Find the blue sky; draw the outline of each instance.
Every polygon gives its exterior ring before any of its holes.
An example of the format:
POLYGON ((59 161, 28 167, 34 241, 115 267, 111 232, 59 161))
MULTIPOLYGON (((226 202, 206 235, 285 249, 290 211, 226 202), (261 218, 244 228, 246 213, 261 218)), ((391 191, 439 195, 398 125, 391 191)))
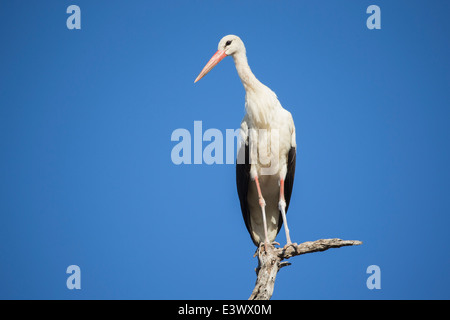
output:
MULTIPOLYGON (((237 33, 246 45, 249 63, 258 78, 276 92, 283 106, 291 112, 296 123, 298 148, 296 179, 288 217, 292 240, 298 242, 337 237, 364 241, 364 245, 296 257, 278 275, 273 299, 450 299, 448 232, 450 205, 450 126, 450 53, 448 13, 450 9, 449 1, 165 1, 2 1, 0 5, 0 242, 0 299, 247 299, 254 288, 256 260, 252 256, 255 250, 243 223, 235 186, 234 165, 176 165, 171 162, 172 132, 181 127, 193 133, 194 121, 202 121, 203 129, 237 129, 244 114, 244 91, 230 57, 225 59, 196 85, 192 82, 215 51, 222 36, 237 33), (66 29, 66 8, 73 3, 81 8, 81 30, 66 29), (81 268, 81 290, 66 289, 66 267, 75 264, 81 268), (381 30, 368 30, 366 8, 373 3, 381 7, 381 30), (381 270, 381 290, 368 290, 366 268, 377 264, 381 270)), ((283 230, 276 239, 285 243, 283 230)))

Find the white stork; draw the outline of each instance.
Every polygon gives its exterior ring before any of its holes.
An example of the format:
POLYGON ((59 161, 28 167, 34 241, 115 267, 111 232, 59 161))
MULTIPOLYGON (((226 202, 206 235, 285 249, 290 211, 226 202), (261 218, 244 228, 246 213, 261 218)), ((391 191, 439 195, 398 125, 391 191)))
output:
POLYGON ((275 93, 256 78, 248 65, 244 43, 237 35, 227 35, 220 40, 217 51, 203 69, 195 81, 196 82, 203 77, 224 58, 231 55, 234 60, 237 71, 246 91, 245 102, 246 113, 241 123, 241 141, 236 168, 236 179, 242 214, 248 231, 256 247, 264 243, 266 250, 269 243, 273 243, 284 222, 284 227, 288 246, 291 242, 286 217, 290 201, 294 179, 296 156, 296 148, 295 127, 291 113, 282 107, 275 93))

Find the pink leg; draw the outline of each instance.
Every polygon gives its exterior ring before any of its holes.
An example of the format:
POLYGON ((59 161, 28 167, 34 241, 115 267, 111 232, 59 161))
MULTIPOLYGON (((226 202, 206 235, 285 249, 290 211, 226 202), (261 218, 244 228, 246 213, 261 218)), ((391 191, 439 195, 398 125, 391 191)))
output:
POLYGON ((281 213, 285 230, 285 231, 287 242, 286 246, 292 243, 290 237, 289 231, 287 223, 286 212, 285 213, 286 203, 284 193, 284 179, 281 179, 280 182, 280 197, 279 204, 278 206, 281 213))
POLYGON ((267 223, 266 219, 265 208, 266 204, 264 198, 263 198, 259 182, 258 178, 256 175, 255 179, 259 200, 259 204, 261 208, 263 221, 264 233, 265 238, 264 240, 265 250, 267 251, 268 240, 267 229, 267 223))

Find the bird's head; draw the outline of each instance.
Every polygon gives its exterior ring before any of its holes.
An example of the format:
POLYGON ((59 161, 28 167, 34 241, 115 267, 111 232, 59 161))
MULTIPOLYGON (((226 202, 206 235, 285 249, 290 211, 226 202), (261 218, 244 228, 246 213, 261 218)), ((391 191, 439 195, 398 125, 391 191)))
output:
POLYGON ((245 53, 245 47, 242 41, 238 36, 234 35, 227 35, 221 39, 218 45, 218 50, 209 61, 195 80, 194 83, 198 81, 202 78, 218 64, 221 60, 227 56, 232 56, 239 53, 245 53))
POLYGON ((244 44, 240 38, 238 36, 234 35, 227 35, 221 39, 218 46, 218 50, 220 50, 224 51, 227 56, 233 55, 239 52, 244 52, 245 54, 245 48, 244 44))

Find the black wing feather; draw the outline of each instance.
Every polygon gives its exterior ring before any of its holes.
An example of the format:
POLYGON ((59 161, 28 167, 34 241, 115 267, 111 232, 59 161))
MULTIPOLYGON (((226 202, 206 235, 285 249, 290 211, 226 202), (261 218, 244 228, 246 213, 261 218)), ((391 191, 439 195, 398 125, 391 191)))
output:
POLYGON ((243 152, 245 152, 245 163, 239 163, 239 161, 236 161, 236 180, 237 190, 240 202, 241 210, 245 225, 252 239, 256 246, 258 246, 258 244, 252 236, 250 221, 250 210, 249 212, 247 197, 248 193, 248 189, 251 178, 250 177, 250 169, 251 167, 249 159, 249 147, 247 143, 242 143, 240 148, 238 152, 238 159, 243 159, 244 157, 243 152))
MULTIPOLYGON (((286 215, 288 210, 293 188, 295 172, 296 162, 296 147, 291 147, 288 156, 287 166, 287 170, 284 187, 285 185, 285 191, 284 189, 285 194, 286 208, 285 207, 286 215)), ((280 211, 280 216, 278 224, 278 228, 277 235, 281 228, 283 223, 283 219, 281 217, 281 213, 280 211)))

